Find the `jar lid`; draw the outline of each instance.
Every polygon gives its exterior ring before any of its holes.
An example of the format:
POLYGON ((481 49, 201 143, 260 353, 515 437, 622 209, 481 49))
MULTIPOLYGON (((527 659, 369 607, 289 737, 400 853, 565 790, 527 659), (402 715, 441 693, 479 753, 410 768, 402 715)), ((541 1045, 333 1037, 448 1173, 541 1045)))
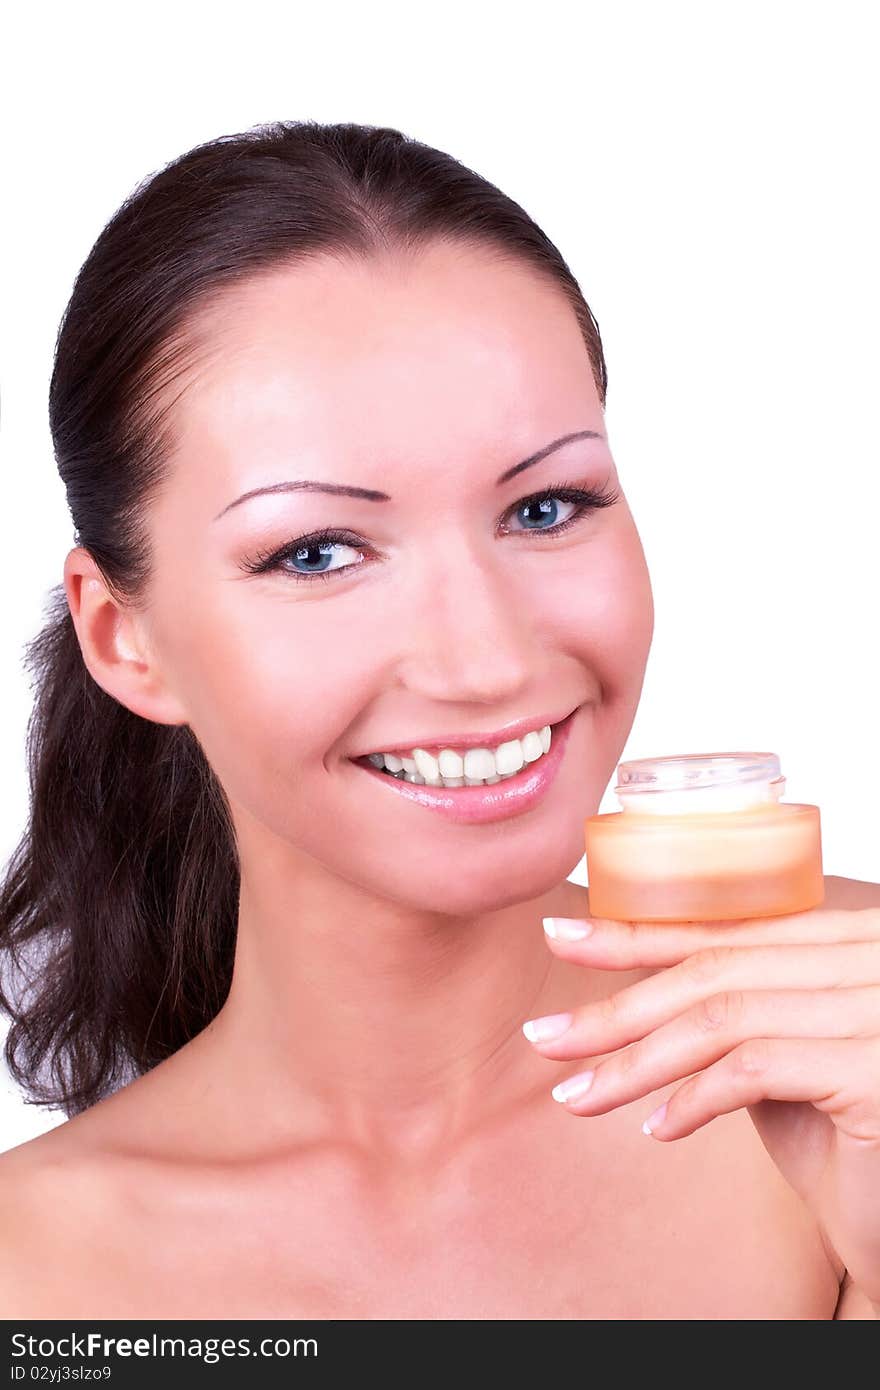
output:
POLYGON ((772 753, 748 751, 674 755, 626 761, 618 765, 618 779, 614 791, 635 791, 641 793, 675 791, 743 783, 783 781, 779 756, 772 753))

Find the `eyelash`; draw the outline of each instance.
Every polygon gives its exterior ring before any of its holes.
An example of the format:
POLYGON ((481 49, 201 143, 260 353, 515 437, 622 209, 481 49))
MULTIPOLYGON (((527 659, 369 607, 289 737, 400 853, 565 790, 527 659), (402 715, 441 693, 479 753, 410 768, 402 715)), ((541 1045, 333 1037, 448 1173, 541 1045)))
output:
MULTIPOLYGON (((250 560, 243 562, 243 568, 250 574, 262 574, 277 570, 296 582, 312 583, 316 580, 329 580, 359 568, 359 562, 331 570, 308 574, 282 568, 281 562, 300 550, 335 544, 343 544, 355 549, 365 550, 369 548, 351 533, 333 529, 325 530, 303 536, 272 551, 258 553, 250 560)), ((577 524, 592 512, 614 505, 621 498, 618 489, 606 490, 580 487, 572 483, 564 482, 531 494, 515 503, 509 510, 513 512, 554 498, 577 504, 577 510, 567 520, 545 529, 527 530, 513 534, 549 535, 558 536, 577 524)))

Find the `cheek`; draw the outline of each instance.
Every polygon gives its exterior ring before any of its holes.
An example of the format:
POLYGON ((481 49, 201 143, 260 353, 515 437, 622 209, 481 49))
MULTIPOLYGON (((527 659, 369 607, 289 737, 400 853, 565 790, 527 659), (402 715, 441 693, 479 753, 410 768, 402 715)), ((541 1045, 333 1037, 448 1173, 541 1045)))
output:
POLYGON ((375 679, 375 641, 369 624, 358 622, 344 603, 289 602, 265 592, 261 598, 243 599, 221 611, 198 608, 199 622, 170 634, 165 643, 178 689, 188 711, 191 727, 228 795, 263 817, 283 802, 285 819, 310 798, 292 798, 291 789, 308 781, 311 791, 319 791, 326 774, 325 756, 338 744, 369 698, 368 682, 375 679))
POLYGON ((564 649, 581 667, 590 704, 585 720, 581 787, 592 814, 616 767, 631 730, 640 699, 654 628, 653 596, 645 558, 635 527, 625 519, 626 524, 591 544, 578 558, 577 572, 566 576, 564 604, 561 599, 553 606, 553 628, 546 638, 550 648, 564 649))
POLYGON ((554 573, 554 592, 542 591, 543 609, 553 628, 547 639, 556 647, 563 647, 579 658, 603 685, 603 699, 622 698, 641 685, 653 636, 654 622, 653 594, 644 554, 634 526, 630 522, 595 538, 590 545, 578 551, 570 569, 554 573))
POLYGON ((654 605, 649 573, 640 542, 634 528, 624 536, 624 542, 609 553, 606 564, 600 572, 602 582, 598 587, 596 625, 602 636, 605 661, 610 669, 612 685, 621 694, 629 693, 635 683, 640 690, 653 637, 654 625, 654 605))

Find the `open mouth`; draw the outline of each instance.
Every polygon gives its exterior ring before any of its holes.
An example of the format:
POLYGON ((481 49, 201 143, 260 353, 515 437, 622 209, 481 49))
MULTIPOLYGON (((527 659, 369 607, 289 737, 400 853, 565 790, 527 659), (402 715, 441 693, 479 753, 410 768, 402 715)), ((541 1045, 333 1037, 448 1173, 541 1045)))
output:
POLYGON ((413 760, 396 758, 396 762, 405 761, 405 765, 396 770, 377 765, 373 757, 378 759, 381 755, 365 755, 351 760, 354 764, 378 775, 391 778, 399 782, 406 782, 415 786, 428 786, 438 790, 501 785, 518 780, 523 780, 548 757, 555 738, 570 722, 576 712, 574 709, 565 719, 550 727, 550 746, 537 757, 524 761, 521 767, 512 772, 496 773, 488 778, 452 777, 440 777, 438 781, 427 782, 419 773, 413 760))

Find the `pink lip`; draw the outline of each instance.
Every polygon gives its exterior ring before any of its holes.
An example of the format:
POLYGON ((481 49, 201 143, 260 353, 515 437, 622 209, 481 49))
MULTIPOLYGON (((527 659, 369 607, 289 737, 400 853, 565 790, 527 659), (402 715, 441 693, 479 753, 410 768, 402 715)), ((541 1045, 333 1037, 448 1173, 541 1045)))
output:
POLYGON ((577 709, 553 728, 550 751, 533 763, 528 763, 513 777, 492 785, 456 788, 435 787, 399 780, 370 765, 359 762, 354 763, 386 787, 389 792, 398 794, 410 801, 439 812, 448 819, 461 824, 476 824, 498 820, 524 813, 538 802, 552 783, 559 769, 577 709))

